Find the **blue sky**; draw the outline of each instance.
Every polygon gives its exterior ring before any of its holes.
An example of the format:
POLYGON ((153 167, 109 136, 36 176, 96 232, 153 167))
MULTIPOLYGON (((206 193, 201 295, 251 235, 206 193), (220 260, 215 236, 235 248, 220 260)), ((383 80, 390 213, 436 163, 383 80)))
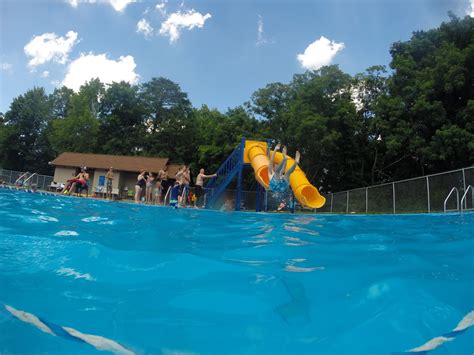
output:
POLYGON ((435 28, 448 19, 447 12, 451 11, 462 17, 472 13, 473 0, 327 0, 321 1, 283 0, 239 1, 233 0, 167 1, 99 0, 0 0, 0 112, 6 112, 13 98, 36 86, 44 86, 49 93, 62 84, 75 88, 90 77, 99 75, 103 81, 124 80, 135 83, 141 83, 162 76, 177 82, 189 96, 195 107, 205 104, 223 111, 248 101, 253 92, 271 82, 289 82, 294 74, 326 64, 338 64, 343 71, 352 74, 364 71, 369 66, 379 64, 388 65, 390 61, 389 47, 394 41, 408 40, 413 31, 435 28))

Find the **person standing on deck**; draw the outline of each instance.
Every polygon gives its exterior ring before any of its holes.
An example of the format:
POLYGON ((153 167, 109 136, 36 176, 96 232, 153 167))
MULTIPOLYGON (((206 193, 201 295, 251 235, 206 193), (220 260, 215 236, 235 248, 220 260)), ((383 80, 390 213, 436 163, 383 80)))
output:
POLYGON ((159 174, 160 180, 160 190, 159 194, 158 203, 162 203, 161 202, 163 196, 163 200, 162 202, 164 205, 165 201, 164 200, 168 191, 168 190, 171 186, 169 185, 168 176, 168 169, 165 165, 164 169, 160 170, 159 174))
POLYGON ((148 204, 152 204, 153 200, 153 189, 155 178, 152 172, 149 172, 149 173, 146 179, 146 190, 145 195, 146 203, 148 204))
POLYGON ((183 207, 185 207, 186 203, 186 194, 188 194, 191 181, 191 175, 189 167, 185 165, 182 178, 182 187, 181 202, 183 207))
MULTIPOLYGON (((179 185, 178 198, 178 205, 181 205, 182 198, 184 190, 185 182, 185 172, 187 168, 186 165, 183 165, 180 169, 175 175, 176 181, 179 185)), ((173 187, 176 187, 176 183, 175 186, 173 187)))
POLYGON ((207 175, 205 175, 205 169, 201 168, 199 173, 196 178, 195 188, 195 192, 196 198, 194 202, 194 207, 197 207, 197 202, 201 197, 205 195, 205 191, 203 187, 204 183, 204 179, 207 179, 217 177, 217 174, 207 175))
POLYGON ((140 203, 142 191, 146 188, 146 171, 143 170, 139 175, 138 174, 137 181, 135 187, 135 203, 140 203))
POLYGON ((113 169, 111 166, 105 176, 106 180, 106 198, 110 200, 114 199, 113 198, 112 191, 113 193, 113 184, 114 176, 113 169))

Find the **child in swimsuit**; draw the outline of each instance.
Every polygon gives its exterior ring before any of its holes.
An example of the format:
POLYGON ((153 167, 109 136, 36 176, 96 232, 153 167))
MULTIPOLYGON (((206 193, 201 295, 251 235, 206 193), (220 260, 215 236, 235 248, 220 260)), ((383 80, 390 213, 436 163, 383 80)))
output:
POLYGON ((151 171, 146 179, 146 194, 145 192, 146 203, 151 204, 153 200, 153 185, 155 178, 152 172, 151 174, 151 171))
POLYGON ((274 168, 274 158, 276 153, 280 148, 280 144, 277 144, 273 152, 272 152, 268 171, 269 177, 269 190, 276 192, 283 192, 287 191, 289 184, 290 175, 294 172, 300 159, 300 155, 299 151, 296 152, 295 163, 285 173, 287 161, 286 148, 284 146, 282 152, 283 156, 283 160, 274 168))

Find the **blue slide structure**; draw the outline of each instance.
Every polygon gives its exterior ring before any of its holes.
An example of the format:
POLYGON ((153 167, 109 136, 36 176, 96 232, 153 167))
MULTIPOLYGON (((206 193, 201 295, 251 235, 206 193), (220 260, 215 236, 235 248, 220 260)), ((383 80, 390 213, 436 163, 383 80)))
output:
MULTIPOLYGON (((252 168, 255 173, 255 178, 257 182, 256 207, 258 213, 262 208, 262 202, 269 185, 268 171, 270 162, 269 157, 269 147, 272 145, 270 141, 247 140, 243 137, 240 143, 219 168, 217 172, 217 177, 211 179, 206 186, 206 208, 213 208, 222 194, 232 181, 237 178, 236 194, 235 199, 235 211, 241 210, 242 186, 242 178, 244 167, 252 168)), ((292 201, 298 200, 301 205, 311 208, 321 208, 325 203, 325 198, 319 194, 318 189, 311 184, 302 170, 297 166, 295 171, 291 174, 289 183, 291 188, 292 196, 292 201)), ((275 155, 275 163, 279 163, 283 159, 283 155, 277 152, 275 155)), ((294 160, 287 156, 289 163, 286 168, 287 170, 294 160)), ((291 203, 293 213, 295 203, 291 203)))

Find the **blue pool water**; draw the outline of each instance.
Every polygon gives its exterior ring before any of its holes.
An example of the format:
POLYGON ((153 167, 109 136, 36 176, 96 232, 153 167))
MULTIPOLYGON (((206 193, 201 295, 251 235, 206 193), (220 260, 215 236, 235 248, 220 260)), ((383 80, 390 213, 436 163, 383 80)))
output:
POLYGON ((472 354, 474 350, 474 327, 451 332, 474 308, 474 214, 454 215, 351 216, 230 213, 185 209, 180 210, 158 207, 16 192, 0 188, 0 354, 51 353, 78 354, 97 353, 108 340, 114 343, 107 348, 117 353, 158 354, 391 354, 417 348, 439 336, 451 333, 452 338, 431 350, 429 354, 472 354), (85 339, 73 331, 98 337, 85 339), (95 338, 96 348, 89 343, 95 338))

